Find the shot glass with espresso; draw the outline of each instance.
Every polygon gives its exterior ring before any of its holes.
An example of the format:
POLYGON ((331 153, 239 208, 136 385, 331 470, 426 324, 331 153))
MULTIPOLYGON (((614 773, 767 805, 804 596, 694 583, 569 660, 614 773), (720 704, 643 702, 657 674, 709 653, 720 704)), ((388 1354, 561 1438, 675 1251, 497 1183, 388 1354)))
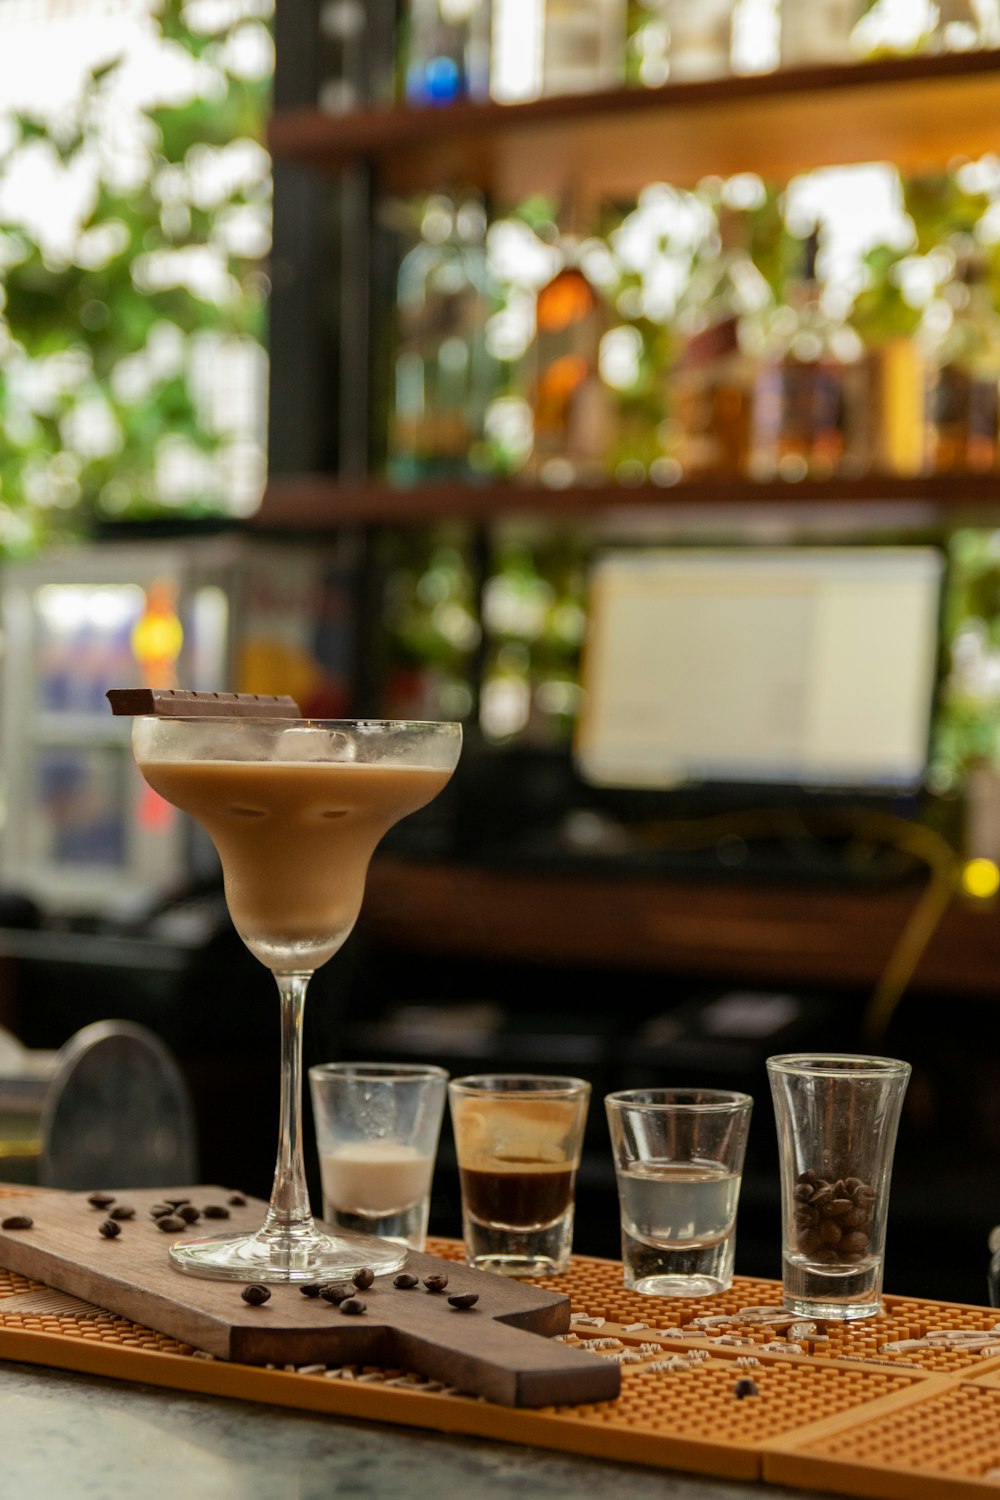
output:
POLYGON ((589 1083, 579 1078, 525 1074, 498 1074, 464 1077, 449 1083, 449 1098, 460 1176, 466 1263, 481 1269, 513 1276, 544 1275, 566 1271, 572 1243, 576 1180, 591 1089, 589 1083))

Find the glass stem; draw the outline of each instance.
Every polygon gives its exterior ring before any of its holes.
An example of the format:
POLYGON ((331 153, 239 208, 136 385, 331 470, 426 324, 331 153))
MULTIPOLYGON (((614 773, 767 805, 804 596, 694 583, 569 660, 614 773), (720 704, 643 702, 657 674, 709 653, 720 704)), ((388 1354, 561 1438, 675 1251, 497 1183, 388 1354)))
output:
POLYGON ((278 1152, 270 1204, 262 1231, 263 1235, 300 1238, 313 1232, 313 1222, 305 1179, 302 1130, 302 1024, 305 998, 312 971, 275 973, 280 999, 281 1031, 281 1087, 278 1152))

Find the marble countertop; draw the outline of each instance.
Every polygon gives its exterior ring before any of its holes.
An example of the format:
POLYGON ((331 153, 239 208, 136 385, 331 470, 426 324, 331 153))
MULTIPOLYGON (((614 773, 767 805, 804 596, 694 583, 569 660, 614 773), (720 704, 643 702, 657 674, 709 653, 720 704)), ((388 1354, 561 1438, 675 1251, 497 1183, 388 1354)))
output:
POLYGON ((804 1500, 806 1491, 689 1476, 473 1438, 457 1437, 170 1391, 0 1361, 0 1494, 32 1500, 328 1500, 337 1494, 363 1500, 508 1500, 515 1493, 529 1493, 532 1500, 586 1500, 627 1494, 630 1500, 804 1500))

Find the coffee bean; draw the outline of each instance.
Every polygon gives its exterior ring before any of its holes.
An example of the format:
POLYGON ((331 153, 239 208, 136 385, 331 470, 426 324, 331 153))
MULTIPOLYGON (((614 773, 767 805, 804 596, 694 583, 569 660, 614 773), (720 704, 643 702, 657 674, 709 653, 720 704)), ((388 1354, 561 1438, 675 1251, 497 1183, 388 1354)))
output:
POLYGON ((817 1175, 814 1170, 808 1169, 799 1175, 798 1180, 799 1184, 807 1184, 811 1186, 815 1185, 817 1180, 817 1175))
POLYGON ((356 1272, 352 1278, 354 1286, 360 1290, 365 1290, 371 1287, 375 1279, 375 1274, 372 1268, 367 1267, 363 1267, 356 1272))
POLYGON ((425 1277, 423 1283, 428 1292, 435 1293, 443 1292, 448 1283, 448 1276, 442 1272, 425 1277))
POLYGON ((14 1215, 4 1218, 0 1224, 0 1228, 7 1230, 17 1230, 30 1229, 33 1225, 33 1219, 26 1215, 14 1215))
POLYGON ((819 1227, 820 1242, 829 1247, 834 1247, 839 1244, 842 1238, 842 1230, 836 1222, 830 1219, 825 1219, 819 1227))
POLYGON ((839 1218, 851 1212, 853 1208, 852 1199, 844 1197, 836 1197, 827 1205, 826 1210, 827 1214, 832 1218, 839 1218))
POLYGON ((834 1198, 834 1188, 825 1182, 822 1186, 818 1185, 815 1189, 811 1201, 812 1205, 817 1208, 822 1208, 834 1198))
POLYGON ((244 1195, 238 1193, 234 1193, 229 1196, 227 1201, 230 1206, 237 1207, 246 1206, 247 1200, 244 1195))
POLYGON ((301 1284, 299 1288, 301 1294, 309 1298, 319 1298, 322 1284, 318 1283, 309 1283, 307 1284, 301 1284))
POLYGON ((419 1283, 419 1279, 415 1274, 407 1272, 400 1272, 394 1279, 393 1284, 396 1288, 409 1290, 415 1288, 419 1283))
POLYGON ((94 1207, 100 1209, 106 1208, 113 1204, 115 1200, 114 1195, 98 1192, 96 1192, 88 1196, 87 1202, 94 1207))
POLYGON ((110 1239, 114 1238, 120 1235, 121 1231, 121 1226, 119 1222, 110 1218, 99 1224, 99 1233, 103 1236, 110 1239))
POLYGON ((862 1231, 854 1230, 843 1236, 839 1248, 842 1260, 862 1256, 869 1250, 869 1236, 862 1231))
POLYGON ((328 1302, 337 1305, 352 1297, 355 1289, 351 1283, 345 1282, 326 1283, 321 1286, 319 1295, 328 1302))
POLYGON ((172 1208, 177 1209, 192 1202, 189 1198, 165 1198, 164 1202, 172 1208))
POLYGON ((270 1299, 271 1293, 267 1286, 259 1284, 250 1284, 243 1288, 241 1296, 246 1303, 256 1306, 262 1305, 270 1299))
POLYGON ((741 1377, 735 1381, 733 1388, 733 1393, 738 1401, 750 1396, 755 1396, 759 1394, 759 1390, 754 1380, 748 1377, 741 1377))
POLYGON ((342 1314, 351 1315, 358 1315, 366 1312, 366 1303, 359 1298, 351 1296, 347 1298, 340 1303, 339 1310, 342 1314))
POLYGON ((135 1218, 135 1209, 130 1206, 124 1205, 117 1205, 110 1210, 109 1219, 116 1221, 126 1221, 135 1218))
POLYGON ((201 1212, 204 1218, 218 1220, 230 1218, 229 1210, 226 1206, 212 1204, 204 1206, 201 1212))
POLYGON ((159 1229, 167 1233, 183 1231, 187 1226, 183 1220, 173 1215, 166 1215, 158 1218, 156 1222, 159 1229))
POLYGON ((177 1217, 181 1218, 184 1222, 190 1225, 196 1223, 201 1217, 199 1210, 189 1203, 177 1207, 177 1217))
POLYGON ((172 1213, 172 1209, 167 1204, 155 1204, 150 1209, 150 1214, 152 1218, 159 1219, 172 1213))
POLYGON ((470 1292, 468 1293, 456 1294, 448 1297, 449 1304, 457 1309, 464 1310, 473 1307, 479 1299, 479 1293, 470 1292))

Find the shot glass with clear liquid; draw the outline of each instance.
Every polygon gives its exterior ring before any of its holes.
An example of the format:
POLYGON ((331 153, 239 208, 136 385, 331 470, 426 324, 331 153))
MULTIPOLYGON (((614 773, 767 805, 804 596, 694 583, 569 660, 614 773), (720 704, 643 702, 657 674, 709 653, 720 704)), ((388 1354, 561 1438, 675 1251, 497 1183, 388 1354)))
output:
POLYGON ((900 1113, 911 1069, 907 1062, 874 1056, 789 1054, 767 1060, 777 1128, 781 1174, 784 1307, 808 1318, 845 1320, 873 1316, 880 1312, 890 1177, 900 1113))
POLYGON ((700 1297, 723 1291, 731 1285, 734 1270, 736 1218, 753 1099, 742 1093, 707 1089, 651 1088, 614 1092, 605 1098, 619 1196, 624 1284, 635 1291, 662 1296, 700 1297))
POLYGON ((388 1239, 422 1251, 426 1235, 431 1185, 446 1094, 448 1072, 436 1066, 354 1062, 336 1062, 311 1067, 309 1077, 322 1184, 324 1221, 338 1227, 388 1239))

